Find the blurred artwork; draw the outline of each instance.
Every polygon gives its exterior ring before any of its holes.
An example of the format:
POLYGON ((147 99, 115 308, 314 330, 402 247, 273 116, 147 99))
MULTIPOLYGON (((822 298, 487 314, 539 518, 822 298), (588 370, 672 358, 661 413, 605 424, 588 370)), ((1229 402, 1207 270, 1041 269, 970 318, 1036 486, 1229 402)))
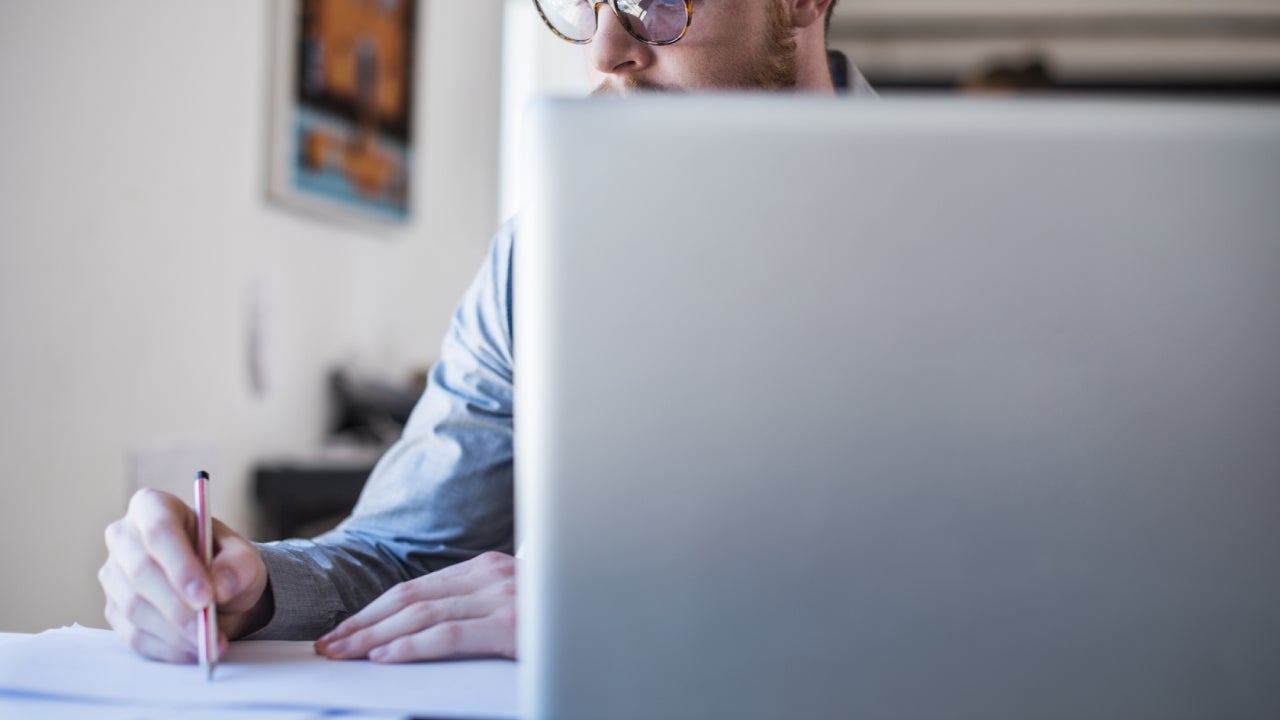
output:
POLYGON ((393 224, 408 219, 412 150, 411 132, 415 3, 411 0, 285 0, 277 60, 275 139, 272 162, 272 194, 281 200, 328 214, 354 216, 393 224))

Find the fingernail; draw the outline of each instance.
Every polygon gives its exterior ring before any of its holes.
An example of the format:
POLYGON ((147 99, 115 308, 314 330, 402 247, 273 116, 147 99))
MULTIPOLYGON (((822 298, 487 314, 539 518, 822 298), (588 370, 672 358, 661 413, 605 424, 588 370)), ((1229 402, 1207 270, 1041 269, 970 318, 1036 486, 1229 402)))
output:
POLYGON ((384 659, 388 656, 389 652, 385 646, 381 646, 370 651, 369 658, 374 661, 380 661, 384 659))
POLYGON ((198 579, 189 582, 186 587, 186 593, 190 602, 193 603, 196 609, 201 609, 207 606, 210 601, 208 584, 198 579))
POLYGON ((342 654, 347 648, 347 643, 340 640, 335 642, 326 643, 324 649, 325 654, 332 655, 342 654))

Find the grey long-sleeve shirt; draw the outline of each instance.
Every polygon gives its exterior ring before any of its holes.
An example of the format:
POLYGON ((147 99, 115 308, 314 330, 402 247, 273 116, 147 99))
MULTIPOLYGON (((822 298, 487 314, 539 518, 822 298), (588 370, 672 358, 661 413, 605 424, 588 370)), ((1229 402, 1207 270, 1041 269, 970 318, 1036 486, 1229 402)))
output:
MULTIPOLYGON (((509 223, 495 234, 487 259, 456 310, 439 359, 400 440, 388 450, 376 466, 351 516, 334 530, 312 540, 293 540, 261 545, 275 601, 274 617, 253 638, 311 639, 321 635, 396 584, 494 550, 512 553, 514 542, 514 507, 512 431, 513 370, 511 286, 511 264, 514 223, 509 223)), ((877 95, 856 68, 850 66, 848 93, 855 99, 874 99, 877 95)))
POLYGON ((268 570, 275 607, 273 618, 252 638, 311 639, 318 637, 398 583, 471 558, 486 551, 514 551, 514 490, 512 480, 512 371, 511 278, 512 224, 507 224, 495 235, 486 261, 455 312, 438 361, 401 437, 377 463, 351 516, 333 530, 312 540, 291 540, 259 545, 268 570))

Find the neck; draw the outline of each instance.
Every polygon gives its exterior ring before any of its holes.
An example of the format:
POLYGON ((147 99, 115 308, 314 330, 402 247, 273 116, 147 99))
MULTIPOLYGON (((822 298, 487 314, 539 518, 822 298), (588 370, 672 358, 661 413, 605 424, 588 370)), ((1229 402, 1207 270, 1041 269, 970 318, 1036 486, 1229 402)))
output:
POLYGON ((800 28, 796 31, 797 51, 797 91, 802 92, 824 94, 834 94, 835 90, 831 77, 827 56, 823 24, 819 22, 806 27, 800 28))

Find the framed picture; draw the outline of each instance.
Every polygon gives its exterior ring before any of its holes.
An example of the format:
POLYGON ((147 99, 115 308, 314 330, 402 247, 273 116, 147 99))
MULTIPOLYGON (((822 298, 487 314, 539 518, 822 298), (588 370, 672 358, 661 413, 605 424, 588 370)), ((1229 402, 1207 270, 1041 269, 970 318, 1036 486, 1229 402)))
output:
POLYGON ((409 219, 414 145, 412 131, 416 9, 414 0, 276 0, 277 5, 269 181, 270 197, 290 206, 335 219, 385 226, 401 225, 409 219))

